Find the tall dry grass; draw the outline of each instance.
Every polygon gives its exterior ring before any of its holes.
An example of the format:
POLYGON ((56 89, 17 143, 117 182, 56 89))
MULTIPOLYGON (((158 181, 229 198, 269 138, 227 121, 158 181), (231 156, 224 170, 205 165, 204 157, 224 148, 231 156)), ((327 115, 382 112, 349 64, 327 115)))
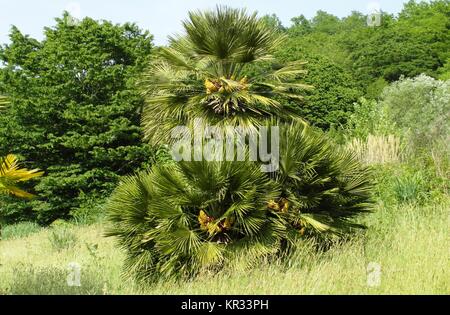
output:
POLYGON ((345 149, 352 151, 360 161, 368 165, 379 164, 396 163, 401 161, 401 146, 400 139, 393 135, 369 135, 366 140, 354 138, 345 145, 345 149))
POLYGON ((102 237, 103 226, 73 227, 72 231, 77 237, 77 243, 72 247, 56 251, 49 240, 51 229, 46 229, 27 237, 0 242, 0 294, 59 294, 258 294, 450 294, 449 241, 449 201, 438 205, 420 206, 411 204, 382 206, 363 220, 369 227, 366 233, 350 241, 334 246, 330 251, 318 252, 308 241, 289 261, 262 262, 249 268, 244 261, 238 261, 233 269, 224 270, 218 274, 204 274, 190 281, 163 281, 151 287, 140 287, 131 281, 120 278, 124 255, 115 245, 113 239, 102 237), (81 287, 68 287, 66 280, 70 271, 66 268, 72 261, 81 265, 81 287), (380 282, 374 286, 368 284, 370 264, 380 265, 380 282))

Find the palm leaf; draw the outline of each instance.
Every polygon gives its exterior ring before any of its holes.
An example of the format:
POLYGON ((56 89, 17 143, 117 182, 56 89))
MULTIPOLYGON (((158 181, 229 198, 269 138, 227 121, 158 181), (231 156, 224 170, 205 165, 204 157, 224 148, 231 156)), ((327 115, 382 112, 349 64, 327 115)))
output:
POLYGON ((0 158, 0 193, 11 194, 23 198, 29 198, 33 197, 33 195, 17 187, 17 183, 28 181, 34 178, 39 177, 43 175, 43 173, 36 169, 30 170, 24 168, 20 168, 18 160, 16 156, 10 154, 4 158, 0 158))
POLYGON ((281 195, 286 197, 291 205, 289 214, 285 215, 288 222, 298 229, 304 228, 313 233, 330 233, 339 235, 349 231, 353 228, 363 227, 349 220, 371 210, 372 206, 371 194, 372 188, 370 170, 357 161, 352 154, 343 151, 331 144, 322 133, 304 124, 298 122, 282 126, 280 137, 280 172, 273 175, 281 185, 282 189, 281 195))

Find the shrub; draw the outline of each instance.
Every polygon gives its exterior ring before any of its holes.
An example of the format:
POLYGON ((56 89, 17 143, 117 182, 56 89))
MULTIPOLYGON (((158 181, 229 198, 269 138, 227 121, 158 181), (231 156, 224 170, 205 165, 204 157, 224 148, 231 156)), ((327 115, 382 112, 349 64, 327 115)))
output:
POLYGON ((193 276, 206 269, 213 270, 220 267, 231 257, 243 252, 253 257, 265 257, 283 252, 289 253, 300 237, 320 235, 324 237, 342 235, 362 226, 352 221, 357 215, 370 210, 370 183, 367 169, 361 166, 352 155, 331 145, 322 134, 314 131, 300 123, 283 127, 279 172, 271 174, 262 173, 257 162, 184 162, 163 166, 156 166, 146 173, 124 179, 112 196, 107 206, 110 225, 107 236, 117 236, 121 246, 127 250, 126 273, 144 281, 153 281, 159 277, 184 276, 193 276))
POLYGON ((411 149, 411 153, 416 152, 422 148, 426 148, 437 139, 442 139, 448 142, 450 135, 450 126, 448 122, 450 118, 450 81, 439 81, 425 75, 421 75, 411 79, 402 79, 393 83, 383 91, 381 101, 379 106, 386 109, 389 119, 394 128, 398 128, 405 137, 411 149))
MULTIPOLYGON (((121 245, 127 252, 125 271, 143 281, 152 281, 161 277, 193 276, 205 270, 215 270, 223 266, 230 256, 245 252, 252 257, 265 257, 288 252, 302 236, 318 235, 329 236, 342 235, 362 226, 352 221, 356 216, 370 210, 370 187, 368 171, 348 152, 330 144, 322 134, 314 131, 299 119, 290 125, 281 125, 280 171, 270 174, 262 173, 258 162, 185 162, 153 167, 149 172, 126 178, 114 193, 107 206, 110 225, 107 235, 117 237, 121 245)), ((159 144, 175 140, 169 138, 174 127, 182 125, 198 129, 202 127, 195 118, 200 118, 208 124, 223 127, 239 127, 252 135, 271 120, 290 121, 296 116, 282 99, 298 100, 303 98, 299 92, 307 86, 298 83, 298 76, 305 73, 302 62, 294 61, 285 65, 263 63, 271 60, 274 49, 280 46, 283 38, 277 30, 268 28, 267 23, 241 10, 219 7, 214 11, 190 13, 184 24, 186 36, 172 39, 170 47, 161 50, 161 59, 152 64, 142 82, 147 97, 142 120, 146 137, 152 143, 159 144), (252 66, 257 74, 247 76, 243 73, 252 66)))
POLYGON ((370 135, 388 135, 392 134, 401 137, 410 149, 409 155, 417 153, 424 149, 432 147, 435 141, 448 141, 450 136, 450 128, 447 122, 450 118, 450 80, 440 81, 424 75, 413 78, 402 78, 398 81, 392 83, 384 89, 379 101, 361 99, 354 106, 354 113, 350 116, 347 126, 347 136, 365 139, 370 135))
POLYGON ((381 106, 376 100, 368 100, 364 98, 360 98, 353 106, 353 110, 349 117, 346 127, 346 133, 348 137, 366 140, 370 134, 377 136, 380 135, 387 135, 392 134, 397 135, 394 127, 393 129, 392 123, 389 119, 386 107, 381 106))
POLYGON ((142 280, 152 280, 159 276, 188 275, 196 274, 202 269, 221 265, 225 257, 234 249, 245 248, 249 251, 258 251, 261 255, 276 251, 278 237, 283 231, 283 226, 276 221, 276 217, 267 211, 267 203, 277 195, 277 188, 260 170, 257 164, 244 162, 187 162, 165 166, 156 166, 146 173, 124 179, 113 195, 108 205, 108 217, 112 224, 107 236, 117 236, 121 245, 128 251, 125 267, 128 274, 133 275, 142 280))
POLYGON ((315 131, 306 125, 296 122, 281 128, 280 159, 280 170, 272 176, 281 187, 281 193, 279 203, 287 200, 290 209, 287 213, 287 221, 295 228, 310 234, 318 234, 322 236, 330 236, 342 235, 362 226, 354 223, 353 219, 360 214, 370 211, 372 207, 372 178, 370 169, 359 162, 353 153, 340 148, 329 141, 322 132, 315 131))

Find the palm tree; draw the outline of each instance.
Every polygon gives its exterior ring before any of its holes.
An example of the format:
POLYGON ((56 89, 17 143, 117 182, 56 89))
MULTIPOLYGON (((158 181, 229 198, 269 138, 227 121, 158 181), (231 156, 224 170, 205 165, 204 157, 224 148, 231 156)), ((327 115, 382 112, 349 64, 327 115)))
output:
POLYGON ((227 262, 229 257, 243 251, 253 258, 289 251, 299 238, 309 235, 339 235, 362 226, 354 222, 356 215, 371 210, 369 171, 362 167, 352 155, 333 146, 322 133, 314 130, 284 107, 279 100, 287 97, 299 99, 301 90, 307 86, 296 83, 297 76, 304 73, 301 62, 275 67, 271 65, 273 51, 283 42, 283 36, 275 30, 268 29, 265 23, 244 11, 218 7, 215 11, 190 13, 189 20, 184 22, 185 35, 171 39, 170 47, 162 49, 159 58, 152 63, 142 83, 145 88, 146 102, 143 117, 143 124, 146 138, 156 145, 170 142, 171 129, 179 124, 201 129, 195 124, 200 117, 206 125, 239 126, 247 132, 258 132, 258 126, 280 125, 280 170, 271 174, 261 173, 259 162, 185 162, 154 166, 149 172, 125 179, 113 194, 107 207, 110 226, 107 236, 116 236, 127 253, 125 269, 127 273, 145 281, 155 280, 162 276, 193 275, 207 268, 217 268, 227 262))
POLYGON ((255 14, 247 15, 245 11, 218 6, 215 11, 199 12, 190 12, 188 20, 184 21, 185 34, 181 36, 171 37, 169 47, 161 49, 160 56, 150 65, 141 82, 146 100, 142 121, 146 138, 152 143, 163 144, 170 141, 170 131, 176 126, 189 124, 192 128, 196 118, 201 118, 206 124, 239 126, 248 132, 255 131, 264 119, 273 116, 291 118, 295 116, 277 98, 282 97, 286 98, 301 99, 300 91, 310 87, 296 82, 298 75, 306 73, 303 68, 304 62, 295 62, 284 65, 275 64, 272 54, 283 42, 286 37, 276 30, 271 28, 255 14), (248 76, 250 68, 255 75, 248 76))
POLYGON ((43 175, 43 173, 36 169, 30 170, 24 168, 20 168, 17 157, 11 154, 3 158, 0 158, 0 194, 10 194, 22 198, 32 198, 33 195, 21 189, 17 186, 19 183, 28 181, 34 178, 39 177, 43 175))
POLYGON ((190 276, 208 268, 221 266, 228 257, 242 250, 248 255, 259 256, 277 252, 279 248, 279 240, 283 237, 285 229, 277 214, 269 211, 267 207, 268 201, 279 198, 279 188, 267 175, 261 172, 257 163, 247 162, 202 162, 175 163, 164 166, 156 166, 149 172, 124 179, 113 195, 108 205, 108 216, 111 223, 107 236, 116 236, 127 252, 125 268, 128 274, 146 281, 156 280, 160 276, 190 276))

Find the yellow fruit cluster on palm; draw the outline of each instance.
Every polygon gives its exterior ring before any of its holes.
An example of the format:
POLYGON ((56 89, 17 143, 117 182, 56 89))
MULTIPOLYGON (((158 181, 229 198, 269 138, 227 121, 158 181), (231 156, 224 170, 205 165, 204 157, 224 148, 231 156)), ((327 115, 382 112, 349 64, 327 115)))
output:
POLYGON ((217 79, 205 79, 205 86, 207 94, 211 94, 219 92, 220 93, 231 93, 234 91, 240 91, 248 89, 248 80, 246 76, 238 81, 236 81, 234 77, 227 79, 224 77, 217 79))
MULTIPOLYGON (((280 212, 286 214, 288 213, 290 205, 288 200, 284 198, 280 198, 278 201, 272 200, 271 200, 267 203, 267 207, 272 210, 278 212, 280 212)), ((294 226, 298 231, 303 236, 306 230, 306 228, 300 223, 296 223, 298 224, 294 224, 294 226)))
POLYGON ((233 222, 231 219, 227 218, 217 223, 214 217, 209 216, 202 210, 201 209, 198 218, 198 220, 200 225, 200 229, 208 232, 210 236, 213 236, 230 229, 232 226, 233 222))
POLYGON ((282 198, 278 201, 270 200, 267 205, 269 209, 273 210, 278 212, 287 213, 289 209, 289 202, 287 199, 283 198, 282 198))
POLYGON ((25 198, 32 198, 33 195, 17 187, 17 183, 24 182, 43 175, 43 173, 37 169, 29 170, 25 168, 20 168, 18 160, 15 155, 10 154, 4 158, 0 158, 0 193, 6 194, 10 194, 18 197, 25 198))

